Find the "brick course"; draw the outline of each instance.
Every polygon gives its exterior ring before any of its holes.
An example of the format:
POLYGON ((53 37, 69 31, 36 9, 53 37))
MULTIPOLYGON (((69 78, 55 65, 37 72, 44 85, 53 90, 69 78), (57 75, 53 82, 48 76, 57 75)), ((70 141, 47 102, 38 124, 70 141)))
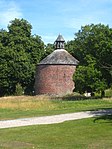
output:
POLYGON ((41 94, 59 95, 64 95, 68 93, 72 93, 72 92, 74 88, 74 83, 72 79, 76 66, 72 65, 63 65, 59 64, 61 65, 38 65, 37 67, 35 79, 35 93, 36 95, 41 94))

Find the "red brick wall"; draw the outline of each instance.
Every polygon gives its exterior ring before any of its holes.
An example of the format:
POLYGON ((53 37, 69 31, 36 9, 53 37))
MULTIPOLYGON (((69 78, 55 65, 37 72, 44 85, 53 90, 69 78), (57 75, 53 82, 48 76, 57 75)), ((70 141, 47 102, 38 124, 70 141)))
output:
POLYGON ((37 67, 35 81, 35 92, 36 96, 38 94, 52 94, 61 95, 69 93, 73 93, 72 92, 74 88, 74 83, 72 79, 74 71, 75 71, 75 66, 65 65, 38 65, 37 67))

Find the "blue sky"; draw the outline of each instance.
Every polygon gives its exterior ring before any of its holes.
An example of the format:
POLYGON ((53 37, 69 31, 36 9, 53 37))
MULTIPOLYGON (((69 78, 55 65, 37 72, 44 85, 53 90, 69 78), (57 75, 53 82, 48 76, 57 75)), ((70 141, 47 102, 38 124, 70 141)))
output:
POLYGON ((78 31, 81 27, 82 26, 93 23, 96 24, 101 23, 107 25, 109 25, 109 27, 112 27, 112 0, 53 0, 4 0, 0 0, 0 28, 7 29, 7 26, 11 20, 13 20, 16 18, 23 18, 27 20, 32 26, 33 27, 32 32, 32 34, 36 34, 41 36, 43 41, 46 43, 53 43, 57 37, 59 33, 61 33, 66 41, 75 39, 74 38, 74 33, 78 32, 78 31))

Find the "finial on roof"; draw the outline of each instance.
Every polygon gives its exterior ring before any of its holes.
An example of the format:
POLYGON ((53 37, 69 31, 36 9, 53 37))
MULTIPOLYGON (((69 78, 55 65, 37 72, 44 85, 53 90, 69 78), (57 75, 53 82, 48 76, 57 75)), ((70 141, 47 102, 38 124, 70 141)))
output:
POLYGON ((64 43, 65 41, 62 35, 60 34, 59 34, 55 42, 54 41, 55 49, 64 49, 64 43))

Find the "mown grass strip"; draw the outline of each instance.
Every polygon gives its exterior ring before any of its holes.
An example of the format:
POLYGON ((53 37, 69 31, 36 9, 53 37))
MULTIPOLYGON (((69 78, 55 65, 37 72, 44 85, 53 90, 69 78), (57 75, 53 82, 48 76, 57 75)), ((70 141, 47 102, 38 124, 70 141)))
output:
POLYGON ((96 118, 85 119, 73 121, 70 121, 59 124, 46 125, 22 127, 7 129, 1 129, 0 132, 0 148, 2 149, 6 148, 17 149, 25 149, 29 148, 30 149, 34 148, 37 149, 37 148, 41 149, 45 148, 46 149, 95 149, 111 149, 112 147, 112 128, 111 130, 112 122, 112 117, 99 117, 99 119, 95 120, 96 118))

